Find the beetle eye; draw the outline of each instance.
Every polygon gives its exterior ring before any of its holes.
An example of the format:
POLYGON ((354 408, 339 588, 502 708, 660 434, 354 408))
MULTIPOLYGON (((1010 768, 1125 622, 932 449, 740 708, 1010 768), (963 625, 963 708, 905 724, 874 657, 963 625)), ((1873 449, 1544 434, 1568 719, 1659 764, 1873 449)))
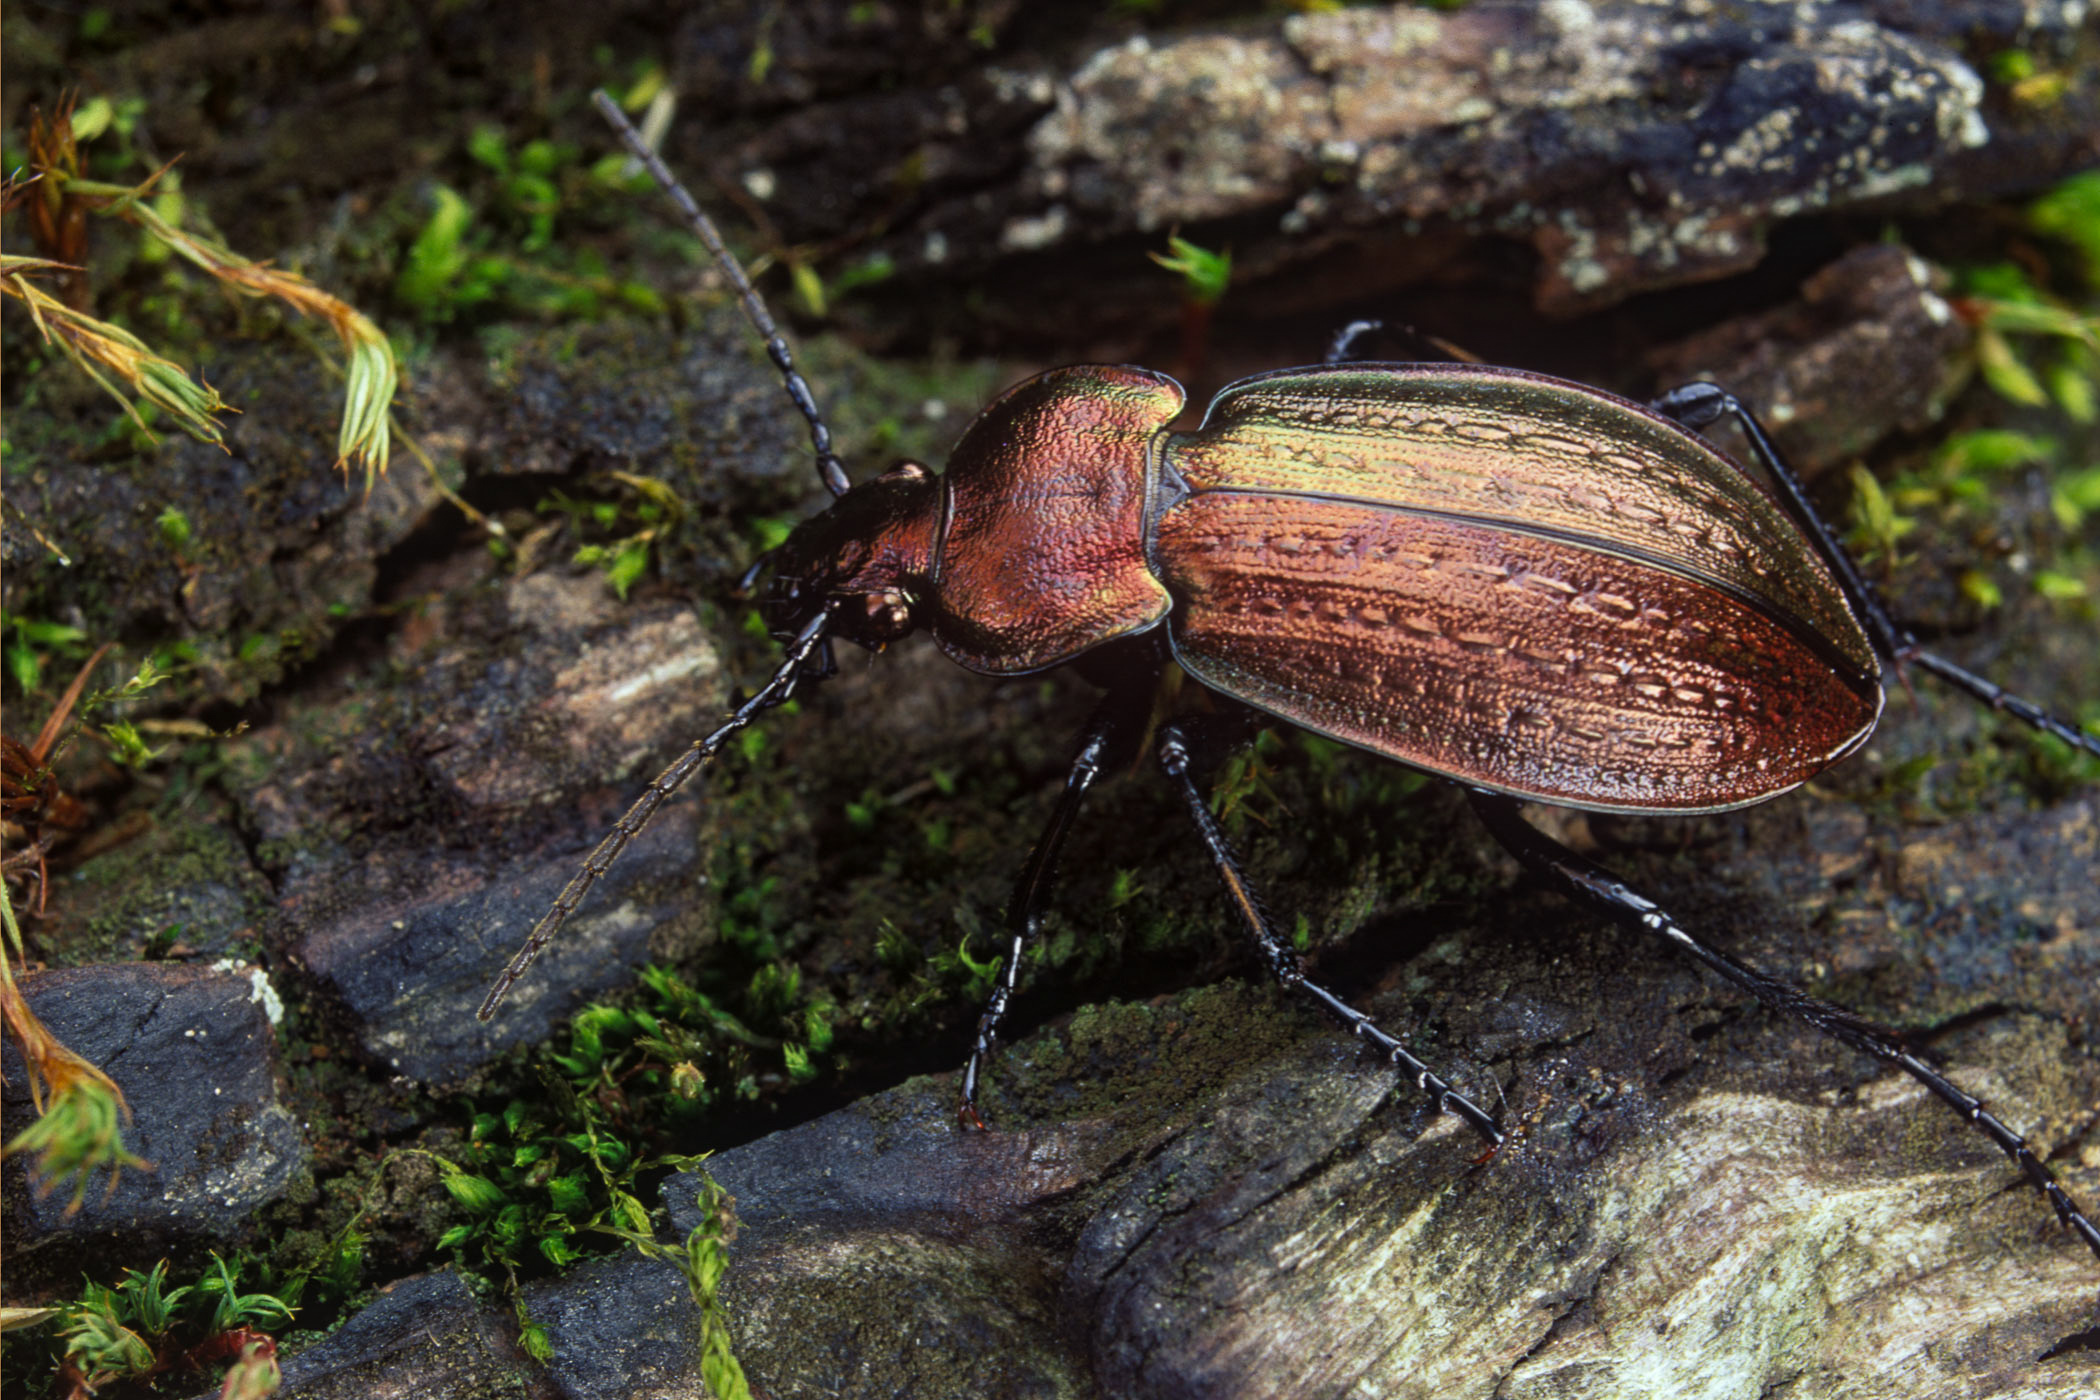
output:
POLYGON ((869 640, 883 642, 894 640, 907 635, 913 627, 910 602, 903 594, 892 591, 864 595, 865 618, 862 632, 869 640))

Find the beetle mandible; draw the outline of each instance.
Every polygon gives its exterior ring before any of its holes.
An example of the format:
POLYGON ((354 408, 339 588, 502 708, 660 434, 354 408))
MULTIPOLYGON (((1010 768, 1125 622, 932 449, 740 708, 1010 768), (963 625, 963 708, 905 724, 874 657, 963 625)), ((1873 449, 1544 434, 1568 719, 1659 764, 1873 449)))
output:
POLYGON ((1159 681, 1172 665, 1230 705, 1226 718, 1170 719, 1158 727, 1156 753, 1272 976, 1320 1004, 1495 1148, 1505 1136, 1492 1117, 1342 998, 1313 982, 1263 909, 1191 773, 1197 755, 1277 719, 1461 784, 1490 833, 1524 866, 1621 923, 1666 942, 1765 1004, 1908 1074, 1989 1136, 2099 1258, 2100 1233, 2023 1138, 1885 1029, 1755 970, 1699 938, 1643 894, 1524 820, 1524 800, 1602 813, 1702 814, 1756 804, 1795 788, 1866 742, 1882 711, 1884 666, 1912 666, 2091 753, 2100 740, 1922 647, 1881 605, 1753 414, 1718 385, 1690 383, 1646 405, 1525 371, 1477 365, 1348 362, 1359 324, 1343 331, 1323 364, 1256 375, 1221 390, 1194 432, 1171 432, 1185 395, 1169 376, 1127 365, 1055 369, 1005 391, 964 432, 941 475, 910 462, 852 486, 784 339, 712 225, 606 94, 593 100, 722 266, 810 430, 820 478, 837 499, 746 575, 769 571, 760 611, 786 654, 768 682, 657 777, 564 889, 486 996, 483 1021, 663 801, 761 713, 831 673, 834 640, 878 650, 921 627, 959 665, 989 676, 1020 676, 1071 663, 1108 692, 1088 720, 1048 825, 1024 866, 1008 911, 1010 945, 959 1084, 958 1120, 981 1130, 977 1090, 1029 943, 1041 925, 1063 841, 1090 786, 1144 742, 1159 681), (1776 500, 1696 431, 1734 421, 1773 484, 1776 500))

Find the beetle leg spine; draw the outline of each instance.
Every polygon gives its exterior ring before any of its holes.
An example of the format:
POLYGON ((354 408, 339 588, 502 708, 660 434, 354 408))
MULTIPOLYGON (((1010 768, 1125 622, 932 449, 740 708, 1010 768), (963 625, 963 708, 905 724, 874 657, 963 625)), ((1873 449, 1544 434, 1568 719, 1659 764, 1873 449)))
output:
POLYGON ((1051 896, 1058 861, 1068 832, 1088 791, 1115 760, 1116 752, 1148 717, 1155 677, 1149 672, 1137 683, 1109 692, 1089 718, 1053 813, 1021 873, 1008 909, 1010 944, 1007 958, 979 1021, 958 1092, 957 1120, 966 1129, 982 1131, 988 1128, 975 1104, 983 1069, 994 1049, 998 1028, 1017 989, 1023 953, 1038 934, 1051 896))

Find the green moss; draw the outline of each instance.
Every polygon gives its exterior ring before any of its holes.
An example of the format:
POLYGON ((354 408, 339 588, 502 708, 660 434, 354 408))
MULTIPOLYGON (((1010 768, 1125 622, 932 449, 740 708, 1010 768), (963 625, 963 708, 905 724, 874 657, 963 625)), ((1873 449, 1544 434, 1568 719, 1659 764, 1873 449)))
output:
POLYGON ((63 966, 164 956, 177 944, 196 955, 256 956, 260 929, 269 907, 267 889, 248 863, 246 853, 228 823, 188 820, 155 823, 144 835, 116 845, 69 873, 39 934, 46 961, 63 966))
POLYGON ((245 1285, 246 1261, 238 1256, 233 1264, 213 1253, 211 1265, 178 1284, 164 1259, 145 1271, 127 1269, 112 1287, 88 1281, 76 1297, 59 1305, 56 1314, 10 1342, 6 1360, 10 1388, 36 1386, 58 1371, 62 1361, 74 1367, 94 1391, 172 1372, 179 1384, 215 1383, 231 1357, 208 1357, 212 1340, 240 1331, 278 1333, 290 1325, 296 1302, 245 1285))

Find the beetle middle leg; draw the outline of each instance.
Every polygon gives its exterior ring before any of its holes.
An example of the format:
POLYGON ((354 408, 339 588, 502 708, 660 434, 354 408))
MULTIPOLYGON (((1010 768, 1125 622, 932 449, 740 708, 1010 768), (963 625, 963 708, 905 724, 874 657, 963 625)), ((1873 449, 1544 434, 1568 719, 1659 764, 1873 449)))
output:
POLYGON ((1627 926, 1659 936, 1713 972, 1747 991, 1767 1008, 1800 1021, 1877 1060, 1905 1071, 1990 1138, 2046 1197, 2059 1219, 2100 1256, 2100 1228, 2083 1212, 2021 1136, 1988 1111, 1983 1104, 1909 1051, 1897 1033, 1750 967, 1693 935, 1660 907, 1602 867, 1566 847, 1525 820, 1515 799, 1473 788, 1469 793, 1473 806, 1496 839, 1527 868, 1627 926))
POLYGON ((1212 858, 1235 912, 1254 938, 1270 971, 1284 987, 1302 992, 1344 1023, 1354 1034, 1374 1044, 1391 1063, 1405 1071, 1440 1110, 1449 1111, 1464 1119, 1493 1149, 1505 1139, 1489 1114, 1466 1098, 1366 1015, 1305 976, 1302 960, 1295 948, 1276 931, 1191 773, 1193 742, 1201 731, 1188 721, 1177 721, 1162 727, 1158 751, 1162 770, 1182 793, 1187 809, 1212 858))
POLYGON ((1831 569, 1879 652, 1896 666, 1915 665, 1984 704, 2010 714, 2026 724, 2093 754, 2100 754, 2100 739, 1922 646, 1908 629, 1897 622, 1811 501, 1800 478, 1782 456, 1759 420, 1734 396, 1711 382, 1694 382, 1669 391, 1650 403, 1650 409, 1696 431, 1728 417, 1738 425, 1756 458, 1772 480, 1784 507, 1807 534, 1831 569))

